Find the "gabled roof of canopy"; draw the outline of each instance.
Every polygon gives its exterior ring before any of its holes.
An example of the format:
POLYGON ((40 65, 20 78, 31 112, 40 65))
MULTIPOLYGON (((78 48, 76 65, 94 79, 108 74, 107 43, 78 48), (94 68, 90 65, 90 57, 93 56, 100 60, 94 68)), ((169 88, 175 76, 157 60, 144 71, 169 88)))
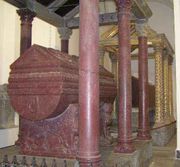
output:
MULTIPOLYGON (((79 17, 76 17, 79 12, 79 0, 4 0, 7 2, 19 8, 27 8, 32 11, 36 13, 39 18, 57 27, 64 26, 66 26, 70 28, 78 28, 79 26, 79 17)), ((151 9, 148 6, 145 0, 133 0, 132 7, 132 20, 135 19, 147 19, 151 17, 152 15, 151 9)), ((117 14, 115 10, 114 13, 106 13, 100 14, 100 25, 105 25, 116 24, 117 22, 117 14)), ((115 1, 113 0, 100 0, 100 4, 106 1, 115 1)))
MULTIPOLYGON (((107 31, 101 35, 100 46, 104 48, 104 50, 111 52, 117 52, 118 50, 118 27, 116 26, 114 26, 107 31)), ((138 34, 136 30, 135 23, 132 22, 130 26, 131 42, 131 50, 134 51, 138 46, 138 34)), ((146 26, 146 29, 148 37, 148 44, 151 45, 152 45, 152 39, 156 38, 157 34, 157 33, 148 26, 146 26)))
MULTIPOLYGON (((118 51, 119 46, 118 43, 118 27, 116 26, 114 26, 112 27, 101 35, 99 44, 101 48, 108 52, 117 53, 118 51)), ((148 25, 146 25, 145 28, 145 30, 147 34, 148 41, 148 45, 149 47, 153 47, 155 44, 160 43, 162 44, 163 48, 166 48, 169 52, 172 57, 174 53, 174 51, 167 38, 165 34, 159 34, 155 31, 148 25)), ((135 23, 133 21, 130 26, 131 42, 131 52, 133 52, 137 47, 138 49, 138 33, 136 29, 135 23)))

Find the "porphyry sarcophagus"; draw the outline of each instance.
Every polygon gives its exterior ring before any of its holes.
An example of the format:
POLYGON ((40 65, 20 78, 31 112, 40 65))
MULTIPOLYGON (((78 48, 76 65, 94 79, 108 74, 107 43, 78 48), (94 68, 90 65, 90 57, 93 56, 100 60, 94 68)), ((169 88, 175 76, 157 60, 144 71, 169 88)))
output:
MULTIPOLYGON (((20 142, 21 152, 25 154, 62 157, 67 158, 75 157, 77 149, 78 133, 78 93, 79 81, 78 58, 75 58, 65 53, 53 49, 47 48, 38 45, 34 45, 30 48, 11 65, 11 70, 9 78, 8 91, 13 108, 21 115, 20 136, 20 142)), ((99 70, 100 78, 100 110, 109 114, 112 110, 112 105, 116 95, 116 85, 112 74, 104 68, 100 66, 99 70)), ((107 126, 107 124, 101 123, 102 126, 107 126)), ((105 115, 102 119, 107 119, 105 115)), ((107 122, 109 121, 103 120, 101 122, 107 122)), ((105 127, 100 129, 106 129, 105 127)), ((106 132, 101 134, 107 134, 106 132)))

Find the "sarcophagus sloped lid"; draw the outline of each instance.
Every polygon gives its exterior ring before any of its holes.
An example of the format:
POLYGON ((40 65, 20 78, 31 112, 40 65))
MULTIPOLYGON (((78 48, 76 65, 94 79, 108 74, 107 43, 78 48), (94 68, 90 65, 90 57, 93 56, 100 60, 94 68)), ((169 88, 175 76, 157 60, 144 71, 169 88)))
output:
MULTIPOLYGON (((56 116, 60 114, 67 108, 69 104, 78 103, 78 60, 67 54, 50 48, 46 48, 38 45, 34 45, 31 47, 10 66, 11 70, 10 74, 9 79, 8 91, 12 105, 17 112, 23 117, 30 120, 40 120, 56 116)), ((100 96, 103 102, 104 101, 112 102, 114 100, 116 93, 116 86, 111 73, 101 67, 100 70, 100 92, 101 90, 100 96)))

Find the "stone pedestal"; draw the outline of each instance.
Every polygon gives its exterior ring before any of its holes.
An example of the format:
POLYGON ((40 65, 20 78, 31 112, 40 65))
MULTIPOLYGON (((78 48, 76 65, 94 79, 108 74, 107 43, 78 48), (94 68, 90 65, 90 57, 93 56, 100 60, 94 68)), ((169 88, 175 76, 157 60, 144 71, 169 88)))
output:
MULTIPOLYGON (((115 146, 107 147, 102 147, 100 148, 102 157, 102 161, 100 166, 107 167, 148 167, 150 164, 152 156, 152 142, 150 141, 141 141, 135 140, 134 143, 136 150, 134 153, 128 154, 118 153, 113 153, 113 147, 115 146)), ((49 167, 51 167, 55 159, 56 165, 56 166, 61 167, 79 167, 79 163, 74 159, 63 159, 51 157, 46 157, 36 156, 35 159, 37 161, 35 161, 38 166, 42 166, 43 159, 45 159, 46 165, 49 167)), ((17 157, 17 161, 21 163, 24 156, 25 155, 19 154, 19 151, 18 147, 11 147, 1 150, 0 151, 0 162, 2 162, 4 155, 8 154, 8 158, 9 162, 12 162, 13 156, 16 155, 17 157)), ((26 158, 26 164, 30 167, 34 158, 33 156, 25 156, 26 158)), ((88 166, 91 167, 92 165, 88 166)))
POLYGON ((12 107, 11 106, 9 97, 7 93, 7 85, 3 84, 5 85, 0 85, 0 129, 3 128, 10 128, 15 126, 14 120, 15 118, 15 113, 12 107))
POLYGON ((168 143, 175 134, 176 132, 176 122, 173 122, 173 123, 157 128, 152 129, 151 132, 152 139, 153 145, 160 146, 165 146, 167 143, 168 145, 168 143))
POLYGON ((101 151, 103 151, 102 156, 103 163, 105 166, 112 167, 110 166, 117 167, 148 167, 150 164, 152 157, 152 142, 150 141, 145 141, 135 140, 133 144, 136 150, 135 152, 129 154, 119 153, 115 153, 111 152, 111 148, 105 148, 101 151))

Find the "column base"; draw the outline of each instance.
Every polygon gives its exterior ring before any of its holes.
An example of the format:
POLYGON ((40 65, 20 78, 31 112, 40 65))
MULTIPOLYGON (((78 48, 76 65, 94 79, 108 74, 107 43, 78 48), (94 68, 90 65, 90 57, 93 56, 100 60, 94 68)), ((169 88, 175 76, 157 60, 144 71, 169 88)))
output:
POLYGON ((163 121, 159 122, 155 122, 154 127, 153 125, 153 129, 155 129, 161 127, 165 125, 165 122, 163 121))
POLYGON ((151 132, 152 139, 153 145, 158 146, 163 146, 167 145, 174 135, 175 135, 176 131, 176 122, 172 123, 168 125, 160 126, 162 127, 152 129, 151 132))
POLYGON ((117 143, 119 144, 115 147, 114 152, 117 153, 132 153, 136 150, 135 149, 131 142, 124 143, 120 142, 122 143, 117 143))
POLYGON ((146 131, 138 130, 137 139, 140 140, 151 140, 152 136, 151 138, 150 131, 146 131))
POLYGON ((100 154, 95 156, 89 157, 88 158, 84 156, 78 156, 78 158, 77 158, 79 162, 79 166, 82 167, 100 167, 102 163, 100 154))
POLYGON ((168 119, 167 117, 164 121, 167 126, 169 124, 172 123, 170 116, 168 119))

